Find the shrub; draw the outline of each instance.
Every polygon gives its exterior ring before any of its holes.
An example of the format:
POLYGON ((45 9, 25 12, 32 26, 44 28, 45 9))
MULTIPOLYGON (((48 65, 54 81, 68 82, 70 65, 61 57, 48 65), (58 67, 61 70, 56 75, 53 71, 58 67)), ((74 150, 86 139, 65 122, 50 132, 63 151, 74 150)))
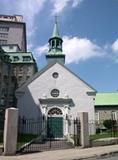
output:
POLYGON ((96 130, 96 134, 99 134, 100 132, 100 128, 97 128, 96 130))
POLYGON ((111 129, 116 123, 116 121, 114 120, 108 119, 110 120, 104 120, 103 124, 107 129, 111 129))

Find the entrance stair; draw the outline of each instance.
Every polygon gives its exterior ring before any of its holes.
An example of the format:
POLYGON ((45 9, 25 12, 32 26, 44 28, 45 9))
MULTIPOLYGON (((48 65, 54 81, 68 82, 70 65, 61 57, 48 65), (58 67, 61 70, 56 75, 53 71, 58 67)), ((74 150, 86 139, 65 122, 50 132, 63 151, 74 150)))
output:
POLYGON ((66 149, 74 148, 74 145, 70 142, 66 141, 68 140, 62 140, 64 139, 60 140, 58 139, 57 141, 56 139, 50 140, 48 139, 38 140, 39 139, 35 140, 32 142, 26 145, 23 145, 25 146, 20 148, 22 149, 18 150, 22 153, 27 153, 31 152, 29 153, 36 152, 40 152, 49 150, 53 150, 66 149))

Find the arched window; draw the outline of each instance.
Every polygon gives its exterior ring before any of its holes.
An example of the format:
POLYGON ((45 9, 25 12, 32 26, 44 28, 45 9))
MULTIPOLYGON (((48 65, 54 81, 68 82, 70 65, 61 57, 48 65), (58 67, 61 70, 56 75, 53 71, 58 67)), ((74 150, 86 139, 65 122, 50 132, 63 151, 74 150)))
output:
POLYGON ((52 41, 52 47, 56 46, 55 45, 55 41, 53 39, 52 41))
POLYGON ((49 110, 48 115, 62 115, 62 111, 58 108, 53 108, 49 110))

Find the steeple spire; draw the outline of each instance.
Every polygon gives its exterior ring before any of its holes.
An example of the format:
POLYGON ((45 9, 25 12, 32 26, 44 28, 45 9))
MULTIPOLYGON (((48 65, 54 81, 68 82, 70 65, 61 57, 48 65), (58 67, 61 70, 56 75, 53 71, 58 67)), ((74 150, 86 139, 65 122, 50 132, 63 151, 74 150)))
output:
POLYGON ((55 16, 55 19, 54 26, 51 38, 49 40, 49 52, 47 53, 52 54, 53 51, 53 54, 59 54, 57 53, 61 54, 62 50, 62 44, 63 40, 62 39, 59 35, 58 25, 57 20, 57 16, 55 16))
POLYGON ((49 40, 49 50, 47 56, 46 54, 46 58, 48 62, 49 63, 53 63, 51 62, 58 61, 60 63, 64 64, 65 62, 65 56, 62 51, 62 45, 63 41, 61 37, 59 36, 58 25, 57 20, 57 16, 55 16, 55 20, 53 32, 51 38, 49 40))
POLYGON ((59 37, 58 25, 57 20, 57 16, 55 16, 55 20, 54 27, 52 35, 52 37, 50 38, 59 37))

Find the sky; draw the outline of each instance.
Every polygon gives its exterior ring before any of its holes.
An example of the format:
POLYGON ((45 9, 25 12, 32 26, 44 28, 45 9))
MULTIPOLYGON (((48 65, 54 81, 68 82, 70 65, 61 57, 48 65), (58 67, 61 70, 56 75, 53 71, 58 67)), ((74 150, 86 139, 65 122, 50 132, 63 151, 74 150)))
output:
POLYGON ((39 70, 45 66, 46 64, 45 54, 48 52, 48 41, 52 33, 54 24, 54 16, 57 15, 58 17, 58 21, 59 33, 63 40, 63 52, 66 56, 66 66, 72 71, 89 84, 99 92, 114 92, 118 91, 118 0, 16 0, 0 0, 0 14, 17 15, 23 15, 23 19, 26 24, 27 32, 27 43, 28 51, 31 51, 36 59, 39 70))

